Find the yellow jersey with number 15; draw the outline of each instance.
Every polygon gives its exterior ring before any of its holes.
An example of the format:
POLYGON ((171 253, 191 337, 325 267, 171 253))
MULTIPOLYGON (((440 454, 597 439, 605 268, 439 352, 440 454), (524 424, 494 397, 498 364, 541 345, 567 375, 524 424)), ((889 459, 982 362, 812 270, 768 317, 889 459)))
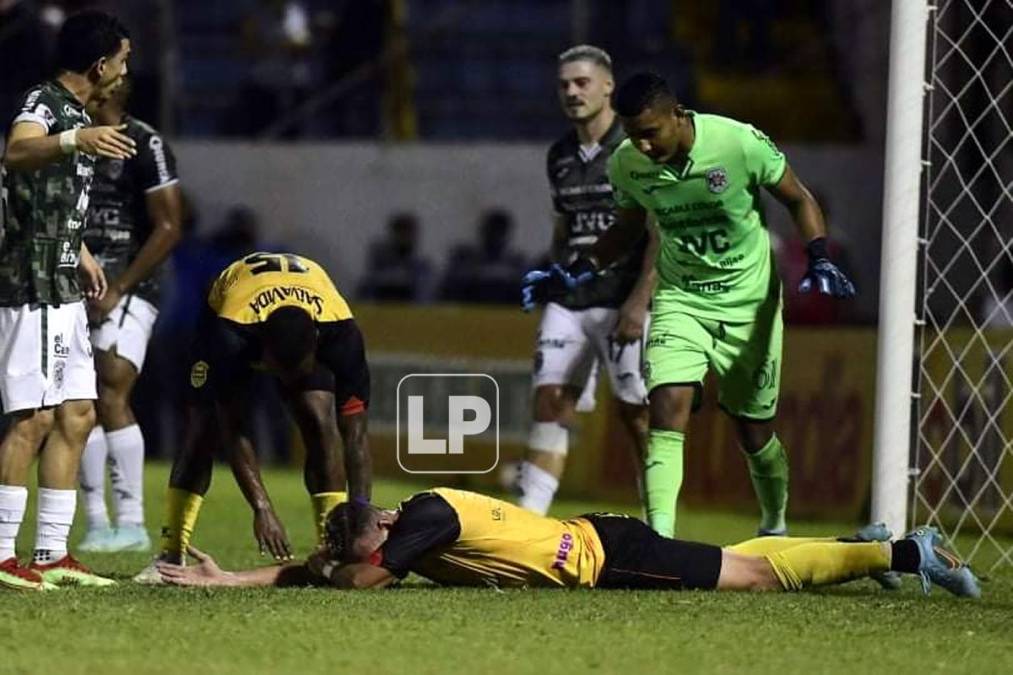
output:
POLYGON ((281 307, 294 306, 306 310, 316 322, 334 322, 352 318, 350 308, 322 267, 308 258, 292 254, 256 252, 228 265, 213 284, 208 297, 208 305, 221 318, 241 324, 253 324, 265 321, 272 311, 281 307))

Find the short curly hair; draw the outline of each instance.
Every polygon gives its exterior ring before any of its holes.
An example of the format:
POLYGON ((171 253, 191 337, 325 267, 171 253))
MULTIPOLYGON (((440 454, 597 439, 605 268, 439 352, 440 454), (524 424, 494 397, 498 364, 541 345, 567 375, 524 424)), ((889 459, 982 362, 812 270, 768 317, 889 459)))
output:
POLYGON ((333 558, 343 563, 356 562, 354 554, 354 543, 363 533, 379 509, 363 500, 352 500, 354 501, 340 503, 329 512, 325 520, 325 543, 333 558))

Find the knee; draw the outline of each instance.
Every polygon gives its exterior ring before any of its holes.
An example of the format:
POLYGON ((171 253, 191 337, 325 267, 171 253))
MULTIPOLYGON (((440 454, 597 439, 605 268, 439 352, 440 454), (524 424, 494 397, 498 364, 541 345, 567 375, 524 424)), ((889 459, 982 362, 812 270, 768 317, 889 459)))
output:
POLYGON ((11 432, 37 446, 53 428, 55 423, 55 417, 53 409, 39 409, 12 414, 11 432))
POLYGON ((551 422, 568 423, 574 413, 577 398, 565 387, 557 385, 539 386, 535 391, 533 409, 535 422, 551 422))
POLYGON ((58 417, 58 423, 65 436, 76 438, 87 436, 95 425, 96 419, 95 405, 89 400, 68 401, 61 405, 58 417))
POLYGON ((736 419, 736 426, 741 446, 746 453, 753 454, 763 449, 774 435, 774 431, 772 423, 759 423, 746 421, 741 419, 736 419))
POLYGON ((681 387, 679 388, 663 388, 654 390, 650 395, 649 412, 649 426, 653 429, 661 429, 677 431, 685 431, 690 417, 695 391, 690 388, 681 387))
POLYGON ((116 392, 108 390, 103 390, 100 397, 95 404, 97 419, 104 425, 109 425, 112 420, 118 419, 125 415, 127 404, 127 400, 116 392))

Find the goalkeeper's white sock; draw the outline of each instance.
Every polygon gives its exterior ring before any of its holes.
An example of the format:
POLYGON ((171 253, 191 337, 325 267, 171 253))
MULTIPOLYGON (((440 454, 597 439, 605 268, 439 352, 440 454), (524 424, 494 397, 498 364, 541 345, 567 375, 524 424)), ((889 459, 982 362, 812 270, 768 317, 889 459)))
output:
POLYGON ((105 434, 108 442, 111 471, 111 483, 116 511, 117 526, 144 525, 143 505, 143 468, 145 449, 143 436, 138 425, 134 424, 105 434))
POLYGON ((520 473, 517 486, 521 495, 518 501, 519 505, 540 515, 546 514, 552 502, 559 485, 559 480, 550 473, 530 462, 524 460, 520 467, 520 473))
POLYGON ((105 475, 108 450, 106 435, 103 426, 96 425, 92 430, 89 436, 81 460, 80 471, 80 483, 88 529, 98 529, 110 527, 105 497, 105 475))

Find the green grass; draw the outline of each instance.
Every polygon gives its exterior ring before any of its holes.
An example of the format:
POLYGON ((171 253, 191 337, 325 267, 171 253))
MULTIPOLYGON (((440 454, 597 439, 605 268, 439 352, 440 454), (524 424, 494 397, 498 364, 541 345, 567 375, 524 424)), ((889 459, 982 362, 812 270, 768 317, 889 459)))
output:
MULTIPOLYGON (((374 592, 341 592, 324 589, 226 589, 204 590, 136 587, 126 581, 112 590, 68 589, 50 593, 5 593, 0 596, 0 673, 348 673, 579 673, 583 672, 776 673, 834 673, 1013 672, 1010 625, 1013 614, 1013 572, 994 574, 980 602, 960 602, 937 589, 928 599, 921 596, 912 578, 899 593, 884 593, 867 581, 802 595, 595 591, 509 591, 432 588, 417 580, 400 589, 374 592)), ((228 568, 263 563, 254 547, 250 514, 226 469, 219 466, 194 539, 228 568)), ((308 500, 294 471, 269 471, 265 478, 295 546, 304 554, 312 542, 308 500)), ((680 519, 683 537, 722 543, 750 537, 755 517, 684 511, 680 519)), ((149 562, 145 554, 81 556, 97 570, 125 579, 149 562)), ((159 525, 167 467, 155 464, 148 469, 148 519, 153 531, 159 525)), ((385 481, 376 486, 377 502, 392 504, 419 486, 385 481)), ((852 531, 854 524, 793 524, 796 535, 852 531)), ((609 508, 607 504, 566 502, 555 510, 560 515, 609 508)), ((28 514, 19 550, 30 551, 34 516, 28 514)))

